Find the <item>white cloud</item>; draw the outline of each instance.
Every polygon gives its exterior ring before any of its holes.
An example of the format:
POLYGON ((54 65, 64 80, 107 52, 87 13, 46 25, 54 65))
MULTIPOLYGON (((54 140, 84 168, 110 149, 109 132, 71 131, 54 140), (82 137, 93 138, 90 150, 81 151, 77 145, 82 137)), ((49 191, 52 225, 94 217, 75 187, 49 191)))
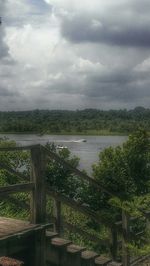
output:
POLYGON ((135 67, 135 71, 142 72, 149 72, 150 70, 150 58, 148 58, 146 59, 141 63, 139 64, 135 67))
MULTIPOLYGON (((104 0, 84 0, 80 1, 74 0, 43 0, 47 3, 54 6, 54 7, 67 9, 67 10, 75 12, 76 11, 82 11, 86 12, 88 11, 96 13, 99 8, 99 11, 103 11, 104 9, 108 8, 117 4, 118 6, 118 2, 117 0, 113 0, 113 2, 112 4, 112 0, 102 1, 104 0)), ((123 0, 120 0, 119 3, 124 3, 127 1, 123 0)))
POLYGON ((44 27, 40 28, 36 28, 29 24, 27 24, 21 28, 17 28, 13 27, 12 28, 8 28, 7 31, 6 41, 9 47, 11 56, 17 61, 26 63, 27 62, 33 64, 45 64, 49 62, 51 54, 52 54, 55 47, 59 42, 59 37, 57 29, 45 28, 44 27))
POLYGON ((72 69, 75 73, 82 74, 82 73, 87 75, 91 75, 95 73, 95 74, 99 74, 105 71, 106 70, 104 65, 103 65, 99 62, 93 62, 87 59, 85 59, 80 57, 78 58, 77 59, 75 63, 72 67, 72 69))

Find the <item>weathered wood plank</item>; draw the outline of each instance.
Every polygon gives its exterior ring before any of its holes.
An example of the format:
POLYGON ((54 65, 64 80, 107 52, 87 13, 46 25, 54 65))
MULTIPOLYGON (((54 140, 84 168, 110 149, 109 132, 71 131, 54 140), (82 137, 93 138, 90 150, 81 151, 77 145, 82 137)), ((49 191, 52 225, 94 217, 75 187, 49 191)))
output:
POLYGON ((15 205, 19 207, 20 208, 28 210, 30 207, 28 203, 22 199, 17 200, 19 199, 12 196, 14 195, 7 195, 7 197, 5 196, 4 198, 2 195, 2 200, 4 200, 6 202, 10 203, 10 202, 15 205))
POLYGON ((46 214, 46 190, 45 188, 46 184, 44 175, 45 165, 45 155, 42 150, 40 146, 36 146, 31 148, 31 164, 32 168, 31 171, 30 182, 34 182, 35 184, 35 188, 33 192, 32 193, 32 197, 30 207, 31 205, 31 222, 37 224, 35 223, 40 223, 45 222, 46 214))
POLYGON ((8 147, 6 147, 0 148, 0 153, 1 151, 4 152, 2 151, 7 152, 16 151, 25 150, 29 150, 35 147, 39 147, 41 145, 39 144, 35 144, 37 145, 32 145, 22 146, 8 147))
MULTIPOLYGON (((84 214, 90 218, 93 219, 99 223, 100 222, 104 223, 103 219, 102 219, 99 214, 98 216, 95 212, 92 211, 87 207, 81 205, 81 203, 79 203, 70 198, 68 198, 65 196, 57 192, 50 190, 50 189, 47 185, 47 190, 46 190, 48 195, 65 204, 77 211, 78 211, 84 214)), ((112 222, 110 221, 108 221, 108 225, 105 221, 105 225, 109 226, 109 228, 111 224, 112 226, 112 222)))
POLYGON ((38 229, 35 229, 34 246, 34 265, 39 266, 46 266, 46 232, 45 228, 42 228, 42 231, 40 228, 36 228, 38 229))
POLYGON ((58 232, 56 233, 61 234, 62 230, 63 230, 62 226, 63 226, 62 222, 61 209, 61 202, 57 200, 54 199, 54 209, 53 213, 54 217, 54 226, 55 232, 58 232))
POLYGON ((30 229, 32 230, 37 227, 37 225, 31 224, 27 221, 23 221, 9 218, 1 217, 0 218, 0 240, 4 239, 5 237, 9 237, 9 236, 17 234, 26 230, 30 230, 30 229))
POLYGON ((118 233, 116 225, 114 225, 113 227, 112 225, 111 232, 111 241, 112 239, 111 248, 111 252, 112 258, 115 262, 117 259, 118 245, 118 233))
POLYGON ((129 240, 129 232, 130 234, 129 225, 129 216, 123 209, 122 214, 122 227, 123 231, 122 246, 122 260, 123 266, 130 266, 130 257, 129 250, 127 246, 127 244, 129 240))
POLYGON ((79 233, 77 234, 82 235, 84 239, 87 239, 93 242, 93 241, 105 246, 110 246, 110 239, 101 239, 98 237, 80 228, 75 225, 73 225, 65 221, 63 223, 64 227, 65 227, 71 231, 75 232, 73 233, 79 233))
POLYGON ((12 266, 23 266, 24 265, 23 261, 20 261, 12 258, 6 257, 0 257, 0 265, 3 266, 9 266, 7 265, 12 266))
POLYGON ((25 192, 31 191, 33 190, 35 186, 33 182, 28 183, 18 184, 6 186, 2 187, 0 187, 0 197, 5 196, 8 194, 12 193, 25 192))
POLYGON ((0 161, 0 168, 4 169, 9 173, 13 174, 18 177, 22 179, 20 180, 28 180, 31 178, 27 177, 21 173, 17 171, 16 171, 4 163, 1 163, 0 161))
MULTIPOLYGON (((36 147, 31 148, 31 166, 32 166, 31 170, 31 174, 30 181, 35 183, 35 190, 32 191, 32 196, 30 205, 31 207, 31 219, 32 223, 44 223, 46 219, 46 182, 44 174, 45 170, 45 162, 46 162, 45 158, 45 154, 43 150, 42 150, 40 146, 36 146, 36 147)), ((37 266, 45 266, 46 262, 45 254, 46 246, 46 242, 45 229, 43 229, 43 230, 36 233, 35 236, 35 255, 34 259, 35 263, 33 263, 37 266)))
POLYGON ((97 265, 98 266, 107 266, 108 264, 108 263, 112 260, 103 256, 100 256, 96 258, 95 261, 95 266, 97 265))

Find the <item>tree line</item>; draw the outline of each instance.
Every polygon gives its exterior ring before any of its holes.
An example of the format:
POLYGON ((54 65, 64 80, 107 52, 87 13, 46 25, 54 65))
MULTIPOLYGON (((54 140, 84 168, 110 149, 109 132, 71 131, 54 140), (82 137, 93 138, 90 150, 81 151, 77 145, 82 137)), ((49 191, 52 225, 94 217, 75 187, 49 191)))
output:
POLYGON ((132 110, 108 110, 108 111, 93 109, 78 110, 74 111, 66 110, 42 110, 22 111, 18 111, 0 112, 0 132, 27 132, 38 133, 42 134, 46 133, 55 134, 53 133, 64 134, 66 133, 71 134, 96 134, 123 133, 127 134, 133 132, 140 127, 144 128, 146 131, 150 131, 150 110, 142 107, 137 107, 132 110))

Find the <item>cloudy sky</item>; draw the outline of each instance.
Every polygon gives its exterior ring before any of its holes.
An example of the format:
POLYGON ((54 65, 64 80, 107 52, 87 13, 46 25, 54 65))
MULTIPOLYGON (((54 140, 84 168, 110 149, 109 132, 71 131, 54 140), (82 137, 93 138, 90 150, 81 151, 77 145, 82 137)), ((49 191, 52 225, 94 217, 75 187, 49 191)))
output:
POLYGON ((113 109, 125 108, 130 109, 139 106, 150 107, 150 0, 56 0, 0 0, 0 15, 3 21, 0 27, 0 110, 23 110, 39 108, 40 109, 82 109, 86 108, 113 109))

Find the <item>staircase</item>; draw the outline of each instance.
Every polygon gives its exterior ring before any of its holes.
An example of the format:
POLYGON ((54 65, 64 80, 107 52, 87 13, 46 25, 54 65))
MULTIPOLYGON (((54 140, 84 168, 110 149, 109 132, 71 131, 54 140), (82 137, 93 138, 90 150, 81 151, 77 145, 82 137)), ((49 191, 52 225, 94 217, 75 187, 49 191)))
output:
MULTIPOLYGON (((97 265, 106 266, 133 266, 137 265, 137 261, 131 260, 130 252, 126 243, 128 243, 130 239, 130 226, 131 216, 123 209, 119 210, 122 212, 122 220, 114 223, 110 220, 104 221, 100 213, 96 213, 87 206, 83 205, 80 201, 75 200, 57 191, 47 183, 45 174, 46 164, 49 160, 53 160, 57 162, 68 169, 83 180, 87 182, 101 193, 105 193, 111 197, 116 196, 105 190, 98 182, 79 170, 74 168, 56 154, 41 145, 31 145, 33 146, 19 147, 10 147, 0 148, 0 152, 13 152, 26 150, 30 151, 31 173, 29 177, 23 175, 23 173, 13 169, 3 162, 0 162, 0 168, 14 175, 19 179, 17 184, 9 185, 6 184, 4 187, 0 187, 0 200, 8 198, 11 203, 19 204, 18 200, 11 195, 10 194, 30 192, 30 205, 28 205, 25 201, 23 206, 26 210, 30 206, 30 222, 36 227, 37 225, 41 227, 41 232, 36 231, 34 236, 28 241, 26 241, 27 249, 27 254, 26 258, 35 261, 30 265, 38 266, 93 266, 97 265), (64 219, 62 205, 64 205, 78 212, 95 221, 99 225, 105 226, 109 233, 107 239, 101 239, 98 237, 86 232, 80 225, 75 225, 64 219), (65 228, 69 231, 85 237, 91 241, 97 241, 100 247, 106 247, 111 258, 107 258, 92 251, 86 250, 86 248, 75 245, 70 241, 59 237, 65 228), (58 234, 48 231, 46 233, 46 251, 45 248, 45 232, 46 228, 49 228, 49 220, 54 226, 55 230, 58 234), (47 200, 50 200, 53 199, 54 204, 53 208, 54 212, 52 215, 47 208, 47 200), (119 259, 121 253, 122 263, 114 262, 119 259), (34 246, 32 251, 30 245, 34 246), (45 264, 45 257, 46 259, 46 265, 45 264)), ((14 243, 10 245, 6 244, 7 248, 4 250, 0 249, 1 256, 6 256, 13 255, 14 243)), ((149 222, 150 213, 146 213, 145 219, 147 225, 149 222)), ((22 233, 16 236, 18 241, 24 240, 22 233)), ((24 245, 20 243, 19 248, 24 248, 24 245)), ((137 219, 137 217, 132 217, 132 222, 137 219)), ((0 232, 5 233, 2 227, 0 232)), ((23 261, 24 254, 20 257, 23 261)), ((25 266, 29 266, 29 264, 25 262, 25 266)), ((4 242, 3 238, 0 243, 4 242)))
POLYGON ((103 256, 101 256, 94 252, 89 250, 86 250, 86 248, 75 245, 68 240, 58 237, 58 234, 53 232, 47 231, 46 234, 46 260, 47 266, 99 266, 122 266, 122 263, 113 262, 111 259, 103 256))

